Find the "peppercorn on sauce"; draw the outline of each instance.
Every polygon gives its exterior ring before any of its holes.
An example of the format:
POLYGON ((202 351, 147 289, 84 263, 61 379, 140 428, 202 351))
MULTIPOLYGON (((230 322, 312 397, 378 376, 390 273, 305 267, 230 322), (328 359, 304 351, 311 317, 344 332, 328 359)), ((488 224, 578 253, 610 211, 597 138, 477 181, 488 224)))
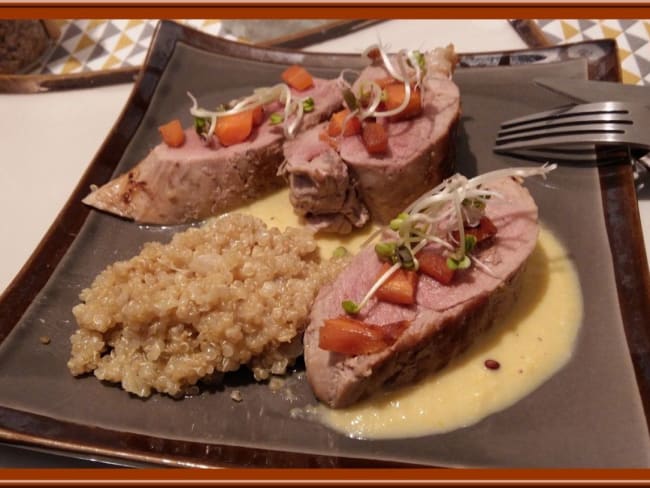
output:
MULTIPOLYGON (((487 416, 510 406, 540 386, 567 363, 572 354, 582 316, 582 297, 576 272, 566 250, 553 234, 542 226, 538 243, 525 269, 519 298, 513 307, 489 332, 478 338, 472 347, 443 370, 411 386, 381 393, 354 406, 343 409, 330 409, 322 405, 292 411, 294 415, 309 417, 349 436, 368 439, 413 437, 446 432, 474 424, 487 416)), ((252 214, 279 228, 299 225, 299 218, 287 204, 289 192, 285 189, 237 210, 252 214)), ((377 227, 368 226, 361 232, 348 237, 318 237, 322 255, 328 258, 336 248, 343 246, 354 254, 377 227)))

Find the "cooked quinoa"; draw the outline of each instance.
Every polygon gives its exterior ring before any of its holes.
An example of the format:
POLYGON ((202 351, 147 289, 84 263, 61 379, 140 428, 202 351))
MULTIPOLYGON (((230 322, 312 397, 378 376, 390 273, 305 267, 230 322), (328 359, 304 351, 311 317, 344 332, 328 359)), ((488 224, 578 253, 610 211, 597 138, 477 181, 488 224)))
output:
POLYGON ((168 244, 154 242, 146 243, 138 256, 109 265, 80 296, 82 302, 72 309, 79 328, 71 337, 72 349, 68 367, 74 376, 92 372, 98 379, 122 384, 124 389, 142 397, 149 396, 154 390, 174 396, 186 394, 199 381, 247 366, 258 380, 268 379, 271 374, 282 374, 302 352, 301 335, 307 323, 311 305, 319 288, 334 277, 343 265, 343 260, 320 260, 317 244, 309 230, 290 228, 283 232, 275 228, 267 228, 263 221, 252 216, 235 213, 212 220, 201 226, 176 234, 168 244))

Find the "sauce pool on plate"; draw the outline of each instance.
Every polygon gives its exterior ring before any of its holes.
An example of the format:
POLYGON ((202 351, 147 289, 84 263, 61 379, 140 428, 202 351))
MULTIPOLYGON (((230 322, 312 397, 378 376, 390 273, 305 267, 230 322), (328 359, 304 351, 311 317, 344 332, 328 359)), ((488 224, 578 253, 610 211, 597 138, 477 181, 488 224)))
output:
POLYGON ((546 229, 542 228, 538 244, 531 256, 524 274, 520 296, 511 310, 487 333, 478 339, 470 349, 443 370, 426 378, 417 384, 380 394, 355 406, 339 410, 329 409, 321 405, 309 409, 309 414, 334 429, 352 437, 371 439, 413 437, 442 433, 471 425, 494 413, 509 407, 540 386, 569 361, 573 351, 582 317, 582 298, 576 271, 560 242, 546 229))
MULTIPOLYGON (((565 365, 572 355, 582 317, 583 305, 577 273, 563 246, 551 232, 542 226, 538 243, 527 264, 519 297, 510 311, 502 317, 492 329, 477 339, 471 348, 444 369, 411 386, 380 393, 354 406, 343 409, 330 409, 322 405, 313 406, 293 413, 315 419, 348 436, 371 439, 415 437, 446 432, 471 425, 515 403, 539 387, 565 365)), ((239 210, 260 217, 268 224, 281 227, 302 225, 288 204, 288 191, 282 190, 239 210)), ((355 253, 374 229, 370 227, 350 237, 317 237, 324 257, 328 257, 340 245, 355 253)))

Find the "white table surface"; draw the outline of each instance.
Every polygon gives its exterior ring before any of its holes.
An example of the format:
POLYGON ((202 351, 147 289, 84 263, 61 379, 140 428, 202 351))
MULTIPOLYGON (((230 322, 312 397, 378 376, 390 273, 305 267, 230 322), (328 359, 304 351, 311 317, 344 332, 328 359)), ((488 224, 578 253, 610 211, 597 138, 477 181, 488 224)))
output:
MULTIPOLYGON (((29 257, 55 218, 117 119, 132 89, 132 83, 114 86, 35 95, 0 94, 0 292, 4 290, 29 257)), ((425 48, 454 43, 458 51, 473 52, 527 47, 504 20, 402 20, 383 23, 359 32, 309 47, 308 51, 358 52, 378 40, 394 48, 425 48)), ((25 467, 88 466, 91 462, 34 452, 0 444, 0 467, 25 467)), ((640 204, 647 251, 650 256, 650 194, 640 204)))

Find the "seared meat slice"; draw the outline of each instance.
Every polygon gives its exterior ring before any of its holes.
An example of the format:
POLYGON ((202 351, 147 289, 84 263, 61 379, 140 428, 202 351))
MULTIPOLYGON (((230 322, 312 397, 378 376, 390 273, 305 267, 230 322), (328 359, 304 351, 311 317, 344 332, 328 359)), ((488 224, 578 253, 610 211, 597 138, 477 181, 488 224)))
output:
MULTIPOLYGON (((362 227, 367 220, 365 215, 368 210, 374 221, 385 224, 416 198, 451 174, 453 167, 454 135, 460 112, 460 97, 458 87, 450 78, 456 61, 453 48, 437 49, 426 54, 427 73, 423 81, 423 112, 415 118, 387 124, 389 138, 387 154, 369 155, 359 135, 339 138, 338 151, 319 139, 319 134, 326 128, 304 132, 295 139, 285 144, 285 157, 287 161, 284 171, 288 178, 292 196, 291 201, 298 214, 307 216, 309 221, 329 231, 348 232, 353 227, 362 227), (349 208, 341 203, 348 181, 348 201, 356 208, 351 219, 349 208), (343 177, 343 166, 347 167, 347 177, 343 177), (359 208, 364 217, 359 219, 359 208)), ((385 79, 389 75, 384 67, 372 65, 363 70, 353 89, 355 94, 363 81, 385 79)))
POLYGON ((489 274, 475 266, 461 272, 451 285, 445 286, 425 275, 420 275, 415 306, 401 306, 372 299, 356 318, 369 323, 383 325, 405 320, 411 322, 393 345, 377 353, 353 356, 330 352, 319 348, 319 332, 324 320, 342 315, 341 302, 347 299, 358 301, 372 285, 382 266, 373 249, 368 247, 359 254, 334 282, 321 290, 314 304, 304 339, 307 377, 317 397, 331 407, 346 407, 382 387, 400 385, 412 382, 427 373, 441 369, 468 347, 476 336, 494 324, 517 295, 518 281, 527 260, 536 245, 538 232, 537 207, 526 189, 508 177, 488 186, 503 195, 503 199, 492 199, 486 209, 486 214, 498 229, 492 245, 474 254, 492 270, 489 274))
MULTIPOLYGON (((285 139, 281 125, 271 125, 268 120, 255 129, 247 141, 227 147, 220 146, 216 139, 206 146, 192 129, 186 130, 186 141, 182 147, 172 148, 163 143, 158 145, 139 163, 128 171, 89 194, 83 201, 88 205, 141 223, 162 224, 175 224, 198 220, 218 214, 254 199, 273 189, 283 186, 283 179, 276 174, 283 159, 282 144, 285 139)), ((314 87, 301 92, 293 92, 296 98, 312 97, 315 103, 314 111, 306 114, 300 124, 300 130, 306 129, 325 119, 342 104, 342 99, 337 80, 314 79, 314 87)))
MULTIPOLYGON (((360 194, 373 219, 382 224, 387 223, 423 193, 437 184, 452 173, 454 165, 453 153, 455 132, 460 113, 460 96, 458 87, 450 77, 450 64, 454 55, 452 51, 438 49, 426 54, 427 64, 427 74, 423 80, 424 90, 422 114, 416 118, 387 124, 388 134, 388 153, 377 156, 368 154, 359 136, 341 138, 340 155, 357 178, 360 194)), ((380 79, 389 75, 382 66, 372 66, 363 71, 356 85, 366 80, 380 79)))
POLYGON ((282 171, 288 177, 290 192, 290 200, 296 213, 302 216, 317 230, 324 230, 340 233, 348 233, 354 228, 362 227, 369 218, 367 210, 360 200, 354 179, 349 173, 348 168, 334 149, 318 137, 327 124, 321 124, 304 132, 295 139, 286 141, 284 145, 285 164, 282 171))

